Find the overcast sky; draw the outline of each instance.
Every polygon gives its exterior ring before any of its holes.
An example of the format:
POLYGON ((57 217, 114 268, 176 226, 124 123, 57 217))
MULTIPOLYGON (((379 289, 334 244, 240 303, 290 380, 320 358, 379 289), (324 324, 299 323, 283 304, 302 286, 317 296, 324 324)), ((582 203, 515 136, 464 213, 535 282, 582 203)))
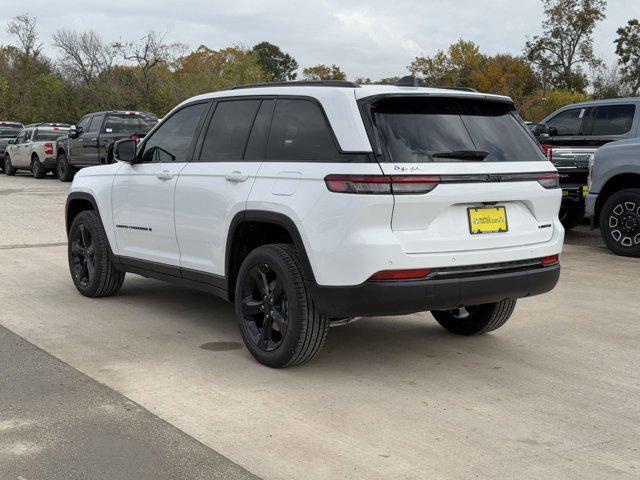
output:
MULTIPOLYGON (((49 45, 52 32, 63 26, 78 30, 95 29, 107 41, 139 39, 148 29, 171 30, 168 40, 187 44, 191 49, 203 44, 215 49, 236 44, 250 46, 264 40, 277 44, 297 59, 301 67, 323 63, 340 65, 350 78, 365 76, 373 79, 407 74, 406 67, 415 56, 425 54, 430 55, 461 38, 476 42, 483 52, 491 54, 502 52, 521 53, 526 37, 539 33, 543 13, 541 0, 321 0, 315 1, 291 0, 185 0, 178 2, 167 0, 114 0, 71 2, 0 0, 0 20, 3 25, 13 16, 28 12, 38 18, 39 29, 48 54, 55 57, 55 52, 49 45)), ((606 20, 598 25, 594 36, 596 52, 610 65, 615 61, 614 45, 615 31, 629 19, 640 16, 640 0, 609 0, 606 20)), ((5 29, 1 29, 0 43, 8 43, 10 39, 5 29)))

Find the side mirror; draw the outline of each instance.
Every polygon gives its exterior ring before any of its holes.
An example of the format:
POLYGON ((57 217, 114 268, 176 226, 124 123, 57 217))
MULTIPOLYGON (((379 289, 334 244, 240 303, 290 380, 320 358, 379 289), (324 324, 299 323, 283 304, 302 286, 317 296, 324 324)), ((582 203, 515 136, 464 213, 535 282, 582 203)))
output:
POLYGON ((16 139, 9 139, 8 142, 8 144, 14 144, 16 143, 16 139))
POLYGON ((75 125, 74 125, 69 128, 68 134, 70 138, 76 138, 83 133, 83 128, 75 125))
POLYGON ((123 139, 115 142, 114 147, 114 158, 116 161, 120 161, 133 164, 135 162, 136 156, 137 143, 136 140, 128 139, 123 139))
POLYGON ((550 134, 550 130, 549 126, 545 123, 538 123, 532 131, 533 134, 537 137, 548 137, 550 134))

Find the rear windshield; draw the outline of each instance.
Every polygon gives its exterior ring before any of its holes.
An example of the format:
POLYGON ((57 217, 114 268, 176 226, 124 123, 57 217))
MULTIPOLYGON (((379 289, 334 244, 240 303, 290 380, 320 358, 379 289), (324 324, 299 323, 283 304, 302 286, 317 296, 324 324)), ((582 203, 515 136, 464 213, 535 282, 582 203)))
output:
POLYGON ((130 133, 147 134, 158 122, 157 118, 150 116, 133 115, 124 114, 120 115, 108 115, 105 126, 105 133, 130 133))
POLYGON ((404 97, 384 99, 374 104, 373 115, 380 139, 386 150, 387 161, 395 163, 452 162, 467 161, 476 154, 474 161, 501 162, 545 160, 539 147, 526 128, 517 118, 510 104, 469 99, 404 97), (455 152, 467 153, 457 158, 455 152))
POLYGON ((22 128, 21 126, 14 126, 0 125, 0 137, 9 138, 15 138, 22 128))
POLYGON ((38 141, 55 140, 60 137, 64 135, 67 131, 47 131, 37 130, 33 139, 33 141, 38 141))

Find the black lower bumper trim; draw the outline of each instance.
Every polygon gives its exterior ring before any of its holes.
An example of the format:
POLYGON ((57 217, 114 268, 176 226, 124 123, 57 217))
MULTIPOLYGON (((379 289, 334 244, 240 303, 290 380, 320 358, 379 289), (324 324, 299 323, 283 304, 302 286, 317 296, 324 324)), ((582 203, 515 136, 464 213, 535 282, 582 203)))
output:
POLYGON ((334 317, 349 316, 376 316, 399 315, 431 310, 445 310, 464 306, 488 303, 537 295, 552 290, 558 282, 560 273, 560 264, 547 267, 526 268, 522 270, 453 278, 387 282, 370 281, 354 286, 337 287, 315 286, 312 294, 317 307, 325 315, 334 317))

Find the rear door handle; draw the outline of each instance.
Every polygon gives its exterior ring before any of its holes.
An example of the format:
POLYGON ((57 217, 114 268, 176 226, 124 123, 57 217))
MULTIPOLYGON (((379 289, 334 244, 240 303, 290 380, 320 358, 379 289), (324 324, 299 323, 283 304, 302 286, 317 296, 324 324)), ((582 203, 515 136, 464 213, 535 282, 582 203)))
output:
POLYGON ((230 173, 225 175, 225 179, 228 181, 233 182, 244 182, 248 179, 248 175, 243 174, 239 171, 234 171, 230 173))
POLYGON ((162 171, 157 173, 157 175, 156 175, 158 179, 165 181, 172 179, 174 175, 168 170, 164 170, 162 171))

